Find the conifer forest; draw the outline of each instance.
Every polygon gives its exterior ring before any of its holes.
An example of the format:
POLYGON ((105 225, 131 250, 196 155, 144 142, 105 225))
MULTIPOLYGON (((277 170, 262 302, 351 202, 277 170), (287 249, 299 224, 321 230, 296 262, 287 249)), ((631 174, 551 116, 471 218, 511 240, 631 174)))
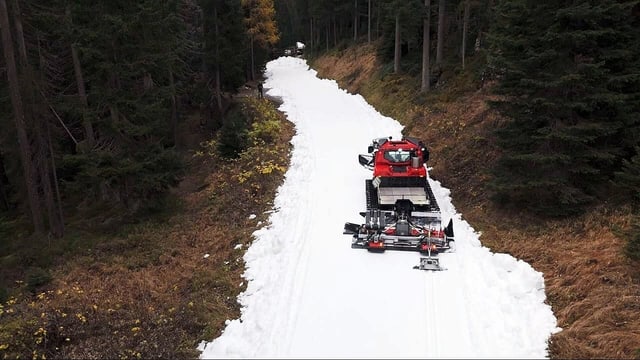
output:
POLYGON ((248 148, 251 125, 239 102, 242 92, 261 81, 266 64, 302 42, 305 46, 302 56, 309 61, 360 44, 372 44, 379 62, 378 76, 404 76, 416 98, 453 90, 463 77, 476 88, 489 87, 488 106, 501 116, 487 141, 497 148, 488 177, 483 182, 486 198, 497 208, 537 221, 571 219, 597 207, 610 209, 629 208, 635 218, 622 233, 625 255, 632 262, 640 259, 640 1, 634 0, 71 0, 0 0, 0 268, 0 302, 5 302, 16 288, 15 281, 35 266, 46 270, 31 277, 34 287, 50 281, 46 266, 27 256, 11 257, 26 247, 56 248, 55 257, 72 252, 78 231, 98 223, 118 230, 136 218, 146 218, 172 207, 170 192, 190 173, 186 160, 205 134, 216 139, 215 155, 232 162, 248 148))

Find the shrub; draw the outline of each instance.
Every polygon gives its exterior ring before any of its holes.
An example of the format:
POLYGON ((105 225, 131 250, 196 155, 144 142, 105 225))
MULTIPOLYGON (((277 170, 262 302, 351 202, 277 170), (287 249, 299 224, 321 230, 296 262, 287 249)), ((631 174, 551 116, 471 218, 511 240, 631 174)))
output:
POLYGON ((27 289, 33 292, 39 287, 48 284, 52 279, 52 278, 48 271, 43 269, 39 267, 32 267, 27 270, 26 275, 26 281, 27 289))
POLYGON ((234 106, 227 114, 224 120, 222 128, 220 130, 217 150, 222 157, 229 158, 235 158, 246 148, 248 141, 248 122, 241 108, 234 106))
POLYGON ((252 145, 258 145, 264 143, 268 144, 273 143, 280 137, 281 130, 282 130, 280 117, 276 110, 269 101, 257 99, 248 98, 244 109, 251 120, 251 129, 248 133, 249 139, 252 145))
POLYGON ((640 260, 640 216, 635 216, 632 221, 630 229, 626 232, 625 237, 627 242, 624 248, 625 255, 629 258, 636 261, 640 260))

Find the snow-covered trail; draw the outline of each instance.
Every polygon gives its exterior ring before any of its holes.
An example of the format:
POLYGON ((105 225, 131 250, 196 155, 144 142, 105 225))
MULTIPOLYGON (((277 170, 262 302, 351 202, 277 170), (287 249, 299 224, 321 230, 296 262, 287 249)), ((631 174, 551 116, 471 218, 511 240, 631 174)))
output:
POLYGON ((360 96, 350 94, 339 88, 335 81, 319 79, 301 58, 282 57, 267 64, 265 87, 268 95, 282 97, 281 109, 296 126, 291 164, 275 201, 276 211, 271 214, 269 226, 255 232, 256 239, 245 254, 247 290, 238 297, 242 307, 241 319, 230 320, 222 336, 200 346, 204 358, 547 358, 546 341, 556 327, 556 320, 545 300, 543 277, 527 264, 508 255, 492 253, 480 244, 479 235, 462 219, 451 203, 448 190, 431 178, 430 182, 443 213, 443 223, 453 217, 457 249, 455 253, 440 254, 441 264, 448 269, 439 273, 414 270, 419 261, 419 253, 386 251, 383 255, 352 249, 350 236, 342 234, 344 221, 360 222, 365 203, 364 182, 372 173, 358 165, 357 154, 365 152, 372 139, 389 136, 400 139, 402 127, 397 121, 381 115, 360 96))

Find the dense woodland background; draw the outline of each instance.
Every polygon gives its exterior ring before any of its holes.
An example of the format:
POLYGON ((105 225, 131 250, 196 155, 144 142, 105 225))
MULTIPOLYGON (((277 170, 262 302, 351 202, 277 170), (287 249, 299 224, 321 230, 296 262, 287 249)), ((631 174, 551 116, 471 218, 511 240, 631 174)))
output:
MULTIPOLYGON (((197 108, 204 124, 214 131, 220 130, 232 96, 244 82, 256 79, 265 62, 301 40, 312 54, 357 42, 382 40, 380 51, 389 62, 389 71, 411 73, 421 80, 421 92, 443 85, 438 79, 444 70, 473 71, 479 82, 498 80, 497 92, 505 97, 493 104, 512 120, 496 133, 504 151, 492 181, 495 201, 544 215, 561 216, 577 213, 595 202, 610 200, 625 187, 635 196, 640 185, 640 159, 638 155, 640 18, 637 1, 549 1, 542 4, 528 1, 430 0, 278 1, 259 0, 161 1, 43 1, 3 0, 2 5, 3 58, 1 95, 0 208, 9 219, 19 214, 30 220, 34 233, 63 237, 66 213, 103 202, 134 212, 160 200, 160 195, 180 180, 181 165, 174 151, 181 146, 178 134, 184 115, 197 108)), ((619 196, 618 201, 632 200, 627 196, 619 196)))
MULTIPOLYGON (((0 255, 7 256, 26 246, 56 246, 76 228, 96 221, 113 228, 168 207, 165 195, 182 180, 185 171, 184 150, 193 146, 191 132, 212 134, 219 155, 233 160, 247 146, 249 122, 242 116, 236 99, 243 86, 259 81, 265 63, 299 41, 306 44, 304 56, 310 58, 359 43, 374 43, 383 62, 379 76, 403 74, 413 79, 415 93, 435 93, 457 85, 452 82, 461 75, 477 88, 490 83, 495 96, 490 104, 505 118, 492 134, 501 151, 488 183, 494 204, 533 219, 572 218, 596 205, 636 207, 640 198, 640 2, 636 0, 548 1, 504 0, 125 0, 0 0, 1 54, 0 67, 0 255), (195 118, 200 126, 190 128, 188 120, 195 118)), ((640 219, 624 235, 629 258, 640 260, 640 219)), ((0 300, 5 300, 10 284, 0 280, 0 300)), ((27 258, 21 266, 33 266, 27 258)))

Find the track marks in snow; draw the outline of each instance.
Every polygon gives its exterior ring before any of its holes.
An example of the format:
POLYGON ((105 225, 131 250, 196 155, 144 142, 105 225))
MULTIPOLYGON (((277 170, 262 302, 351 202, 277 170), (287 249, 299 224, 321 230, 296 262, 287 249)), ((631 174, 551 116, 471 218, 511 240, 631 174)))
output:
MULTIPOLYGON (((436 274, 429 273, 425 275, 428 291, 425 298, 427 300, 425 304, 427 311, 426 323, 428 324, 428 330, 426 334, 428 338, 428 347, 426 352, 431 357, 438 358, 440 354, 438 349, 439 345, 439 325, 440 320, 438 316, 438 311, 439 305, 437 301, 438 295, 437 290, 434 284, 435 280, 432 276, 436 274)), ((439 311, 446 311, 445 307, 439 311)))
POLYGON ((357 155, 364 152, 372 139, 387 136, 400 137, 402 126, 394 120, 381 115, 358 95, 351 95, 337 87, 336 81, 318 78, 302 59, 281 58, 267 64, 267 95, 281 97, 283 102, 280 108, 296 126, 291 165, 274 203, 278 210, 271 215, 269 227, 256 231, 256 240, 245 254, 247 289, 239 298, 242 308, 241 320, 231 320, 221 337, 201 346, 203 358, 261 357, 314 358, 498 358, 546 358, 546 340, 555 327, 555 318, 544 301, 543 280, 530 266, 507 255, 493 254, 481 245, 478 235, 452 206, 448 191, 433 179, 429 180, 442 211, 444 222, 453 217, 456 236, 456 252, 440 254, 441 264, 448 269, 441 272, 425 272, 412 269, 419 261, 419 254, 409 252, 390 252, 375 254, 350 248, 351 239, 341 233, 344 222, 362 222, 359 212, 365 207, 364 182, 372 174, 358 165, 357 155))

